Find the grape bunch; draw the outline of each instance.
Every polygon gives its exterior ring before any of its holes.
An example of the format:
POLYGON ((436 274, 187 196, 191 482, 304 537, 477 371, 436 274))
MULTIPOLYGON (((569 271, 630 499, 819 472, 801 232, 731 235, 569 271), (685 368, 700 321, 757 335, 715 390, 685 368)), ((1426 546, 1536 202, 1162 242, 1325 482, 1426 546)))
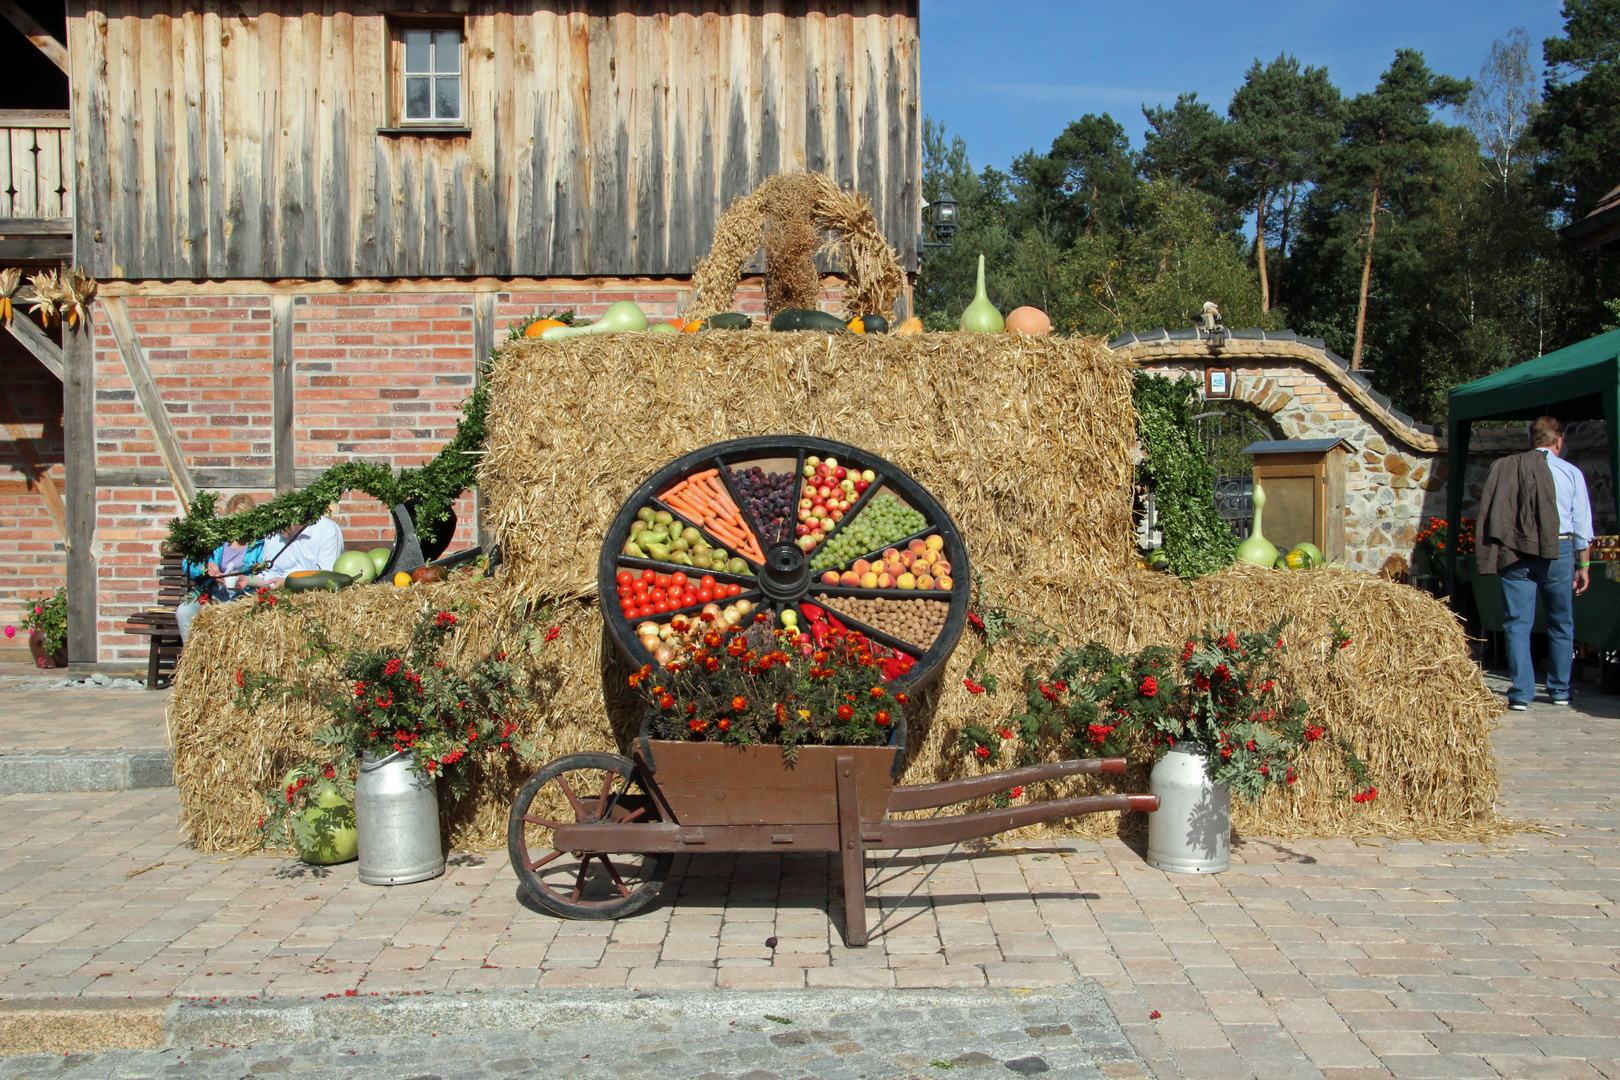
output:
POLYGON ((746 508, 760 528, 763 546, 792 541, 795 533, 795 518, 792 500, 795 478, 792 473, 767 473, 757 466, 733 473, 733 479, 746 504, 746 508))
POLYGON ((812 570, 817 572, 846 564, 863 555, 881 550, 924 529, 927 523, 921 513, 904 505, 893 495, 885 493, 873 497, 858 516, 833 535, 814 555, 810 564, 812 570))

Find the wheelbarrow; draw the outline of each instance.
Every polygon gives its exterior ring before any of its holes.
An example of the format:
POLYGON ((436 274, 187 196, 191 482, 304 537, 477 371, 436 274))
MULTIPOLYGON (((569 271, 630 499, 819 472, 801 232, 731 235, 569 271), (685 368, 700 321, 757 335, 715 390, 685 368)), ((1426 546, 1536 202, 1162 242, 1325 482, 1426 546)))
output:
POLYGON ((896 814, 947 807, 1023 785, 1072 776, 1122 773, 1127 762, 1123 758, 1078 759, 995 772, 956 781, 900 786, 893 784, 900 754, 895 747, 802 746, 789 762, 779 746, 654 740, 642 735, 628 757, 604 752, 571 754, 545 765, 524 787, 510 811, 508 845, 513 867, 526 892, 542 908, 566 918, 615 919, 639 910, 658 897, 676 853, 838 852, 841 860, 847 942, 851 947, 867 945, 865 851, 957 844, 1034 824, 1111 810, 1155 811, 1158 797, 1148 794, 1093 795, 947 816, 900 818, 896 814))

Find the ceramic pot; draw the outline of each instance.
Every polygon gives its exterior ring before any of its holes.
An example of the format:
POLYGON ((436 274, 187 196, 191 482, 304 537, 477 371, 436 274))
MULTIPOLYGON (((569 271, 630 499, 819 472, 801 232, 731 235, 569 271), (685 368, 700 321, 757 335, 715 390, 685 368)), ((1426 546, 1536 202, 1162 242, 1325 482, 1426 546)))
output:
POLYGON ((358 847, 354 805, 326 781, 322 781, 315 794, 313 804, 293 816, 292 826, 295 849, 304 861, 316 865, 334 865, 356 859, 358 847))
POLYGON ((1229 787, 1211 783, 1206 769, 1207 751, 1201 744, 1177 744, 1156 763, 1150 777, 1150 791, 1159 798, 1159 809, 1149 816, 1148 863, 1159 870, 1184 873, 1218 873, 1230 868, 1231 809, 1229 787))
POLYGON ((66 643, 54 652, 46 652, 43 637, 36 631, 30 631, 28 641, 29 650, 36 666, 44 668, 66 668, 69 662, 68 651, 66 643))
POLYGON ((381 758, 368 753, 363 754, 355 787, 355 822, 358 835, 359 881, 377 885, 405 884, 437 877, 445 871, 445 858, 440 838, 437 785, 410 769, 410 755, 401 751, 381 758))

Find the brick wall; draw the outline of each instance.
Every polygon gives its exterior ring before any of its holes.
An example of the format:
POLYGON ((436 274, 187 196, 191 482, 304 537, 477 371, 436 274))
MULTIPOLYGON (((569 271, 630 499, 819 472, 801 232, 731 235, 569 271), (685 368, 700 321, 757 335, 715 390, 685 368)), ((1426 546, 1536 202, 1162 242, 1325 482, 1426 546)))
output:
MULTIPOLYGON (((293 305, 294 468, 308 471, 351 460, 378 461, 396 468, 420 465, 434 456, 454 432, 462 401, 475 384, 474 305, 479 292, 496 294, 495 341, 505 340, 510 323, 563 308, 596 318, 615 300, 634 299, 655 321, 675 317, 691 295, 685 279, 438 282, 340 285, 313 282, 293 305)), ((271 296, 261 283, 124 287, 124 302, 189 467, 272 469, 271 296)), ((95 331, 97 468, 143 470, 144 487, 102 487, 97 496, 98 636, 102 661, 142 660, 147 641, 118 633, 128 615, 153 602, 160 544, 182 507, 162 477, 163 464, 115 342, 103 319, 95 331)), ((373 547, 392 542, 388 508, 361 494, 341 500, 334 513, 350 546, 373 547)), ((750 277, 738 287, 736 308, 758 316, 765 310, 762 282, 750 277)), ((454 549, 475 544, 474 499, 460 499, 454 549)), ((11 548, 0 552, 0 573, 21 574, 22 555, 11 548)), ((838 280, 824 281, 823 307, 837 308, 838 280)), ((274 494, 267 486, 248 490, 262 500, 274 494)), ((238 488, 220 488, 221 506, 238 488)), ((54 565, 59 579, 63 555, 57 550, 54 565)))
MULTIPOLYGON (((66 546, 10 432, 0 428, 0 625, 19 625, 31 601, 50 594, 65 583, 66 546)), ((0 386, 22 431, 59 492, 65 489, 63 468, 62 389, 60 381, 8 334, 0 333, 0 386)), ((21 631, 15 639, 0 638, 0 662, 25 662, 30 658, 21 631)))

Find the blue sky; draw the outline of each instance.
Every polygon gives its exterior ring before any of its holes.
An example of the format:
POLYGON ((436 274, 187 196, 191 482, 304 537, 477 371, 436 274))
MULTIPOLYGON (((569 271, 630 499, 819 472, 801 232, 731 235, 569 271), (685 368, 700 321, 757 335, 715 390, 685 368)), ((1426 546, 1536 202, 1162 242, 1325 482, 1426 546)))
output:
POLYGON ((999 0, 921 0, 923 112, 965 139, 973 166, 1006 168, 1025 149, 1047 150, 1068 122, 1090 112, 1111 112, 1139 147, 1144 129, 1141 105, 1173 104, 1178 93, 1191 91, 1222 112, 1251 62, 1289 52, 1308 65, 1327 66, 1334 82, 1348 95, 1371 89, 1399 47, 1421 49, 1433 70, 1460 77, 1476 76, 1494 40, 1521 26, 1527 31, 1538 67, 1542 39, 1562 34, 1561 0, 1239 0, 999 0))

